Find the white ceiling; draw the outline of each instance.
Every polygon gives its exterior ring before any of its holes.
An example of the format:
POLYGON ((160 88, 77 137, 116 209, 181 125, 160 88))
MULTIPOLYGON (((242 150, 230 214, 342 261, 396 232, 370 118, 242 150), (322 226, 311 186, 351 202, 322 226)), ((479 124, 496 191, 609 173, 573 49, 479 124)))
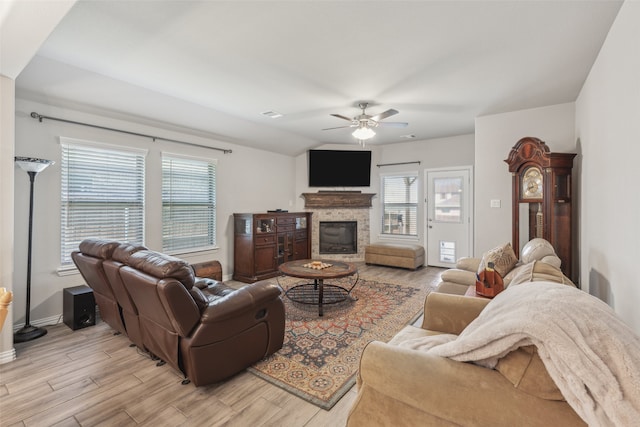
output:
POLYGON ((350 117, 358 115, 357 101, 370 101, 369 114, 376 114, 392 107, 401 113, 386 120, 410 122, 407 128, 378 128, 370 144, 384 144, 408 141, 403 135, 412 134, 419 140, 471 133, 477 116, 575 101, 620 6, 622 1, 516 1, 115 1, 79 0, 16 80, 17 96, 67 105, 79 104, 116 116, 134 116, 134 120, 153 120, 207 134, 216 139, 292 155, 326 143, 355 145, 350 129, 320 130, 349 123, 328 115, 332 112, 350 117), (260 114, 271 109, 285 115, 275 120, 260 114))

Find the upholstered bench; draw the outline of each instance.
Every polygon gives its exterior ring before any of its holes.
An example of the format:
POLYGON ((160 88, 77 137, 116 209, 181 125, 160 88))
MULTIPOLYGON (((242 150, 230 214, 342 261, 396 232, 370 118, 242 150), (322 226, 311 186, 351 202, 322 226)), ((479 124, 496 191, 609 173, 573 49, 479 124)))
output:
POLYGON ((425 258, 425 253, 424 248, 420 245, 406 244, 380 243, 369 244, 365 248, 365 262, 368 264, 373 264, 411 269, 415 270, 424 264, 425 258))

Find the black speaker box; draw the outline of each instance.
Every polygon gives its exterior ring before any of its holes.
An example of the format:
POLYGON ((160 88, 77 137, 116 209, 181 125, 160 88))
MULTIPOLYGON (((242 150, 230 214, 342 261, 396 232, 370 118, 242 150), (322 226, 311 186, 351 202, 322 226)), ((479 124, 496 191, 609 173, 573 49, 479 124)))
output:
POLYGON ((67 288, 63 289, 63 322, 73 330, 84 328, 90 326, 95 325, 96 321, 96 304, 92 289, 85 285, 67 288))

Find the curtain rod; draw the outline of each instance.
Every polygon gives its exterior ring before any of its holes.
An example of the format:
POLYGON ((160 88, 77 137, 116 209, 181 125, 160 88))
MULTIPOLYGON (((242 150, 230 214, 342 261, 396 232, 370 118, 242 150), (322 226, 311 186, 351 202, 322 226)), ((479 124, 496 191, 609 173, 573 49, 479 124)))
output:
POLYGON ((41 115, 33 111, 30 116, 37 119, 41 122, 45 119, 63 122, 73 124, 91 127, 99 129, 112 131, 131 135, 149 138, 154 141, 159 140, 187 145, 221 151, 225 154, 233 153, 231 149, 225 149, 207 146, 205 145, 188 142, 161 137, 140 133, 129 131, 108 127, 92 124, 47 116, 41 115))
POLYGON ((377 167, 390 166, 400 165, 413 164, 421 164, 421 162, 419 161, 413 161, 409 162, 391 163, 382 164, 378 164, 376 165, 377 167))

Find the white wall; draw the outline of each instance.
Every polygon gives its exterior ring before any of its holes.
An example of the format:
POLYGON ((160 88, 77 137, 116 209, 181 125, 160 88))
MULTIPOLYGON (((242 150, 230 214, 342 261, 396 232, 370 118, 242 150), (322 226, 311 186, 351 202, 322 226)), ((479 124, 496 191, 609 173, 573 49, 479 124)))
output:
POLYGON ((523 137, 536 137, 544 141, 552 152, 576 152, 574 129, 574 103, 568 103, 557 105, 480 117, 476 118, 475 126, 475 255, 480 256, 487 250, 511 240, 511 225, 512 217, 511 198, 512 184, 511 175, 508 171, 508 165, 504 162, 513 146, 523 137), (501 208, 490 208, 490 202, 493 198, 501 201, 501 208))
MULTIPOLYGON (((160 154, 162 150, 218 159, 218 250, 191 254, 178 255, 190 262, 198 262, 217 258, 222 263, 225 279, 229 279, 233 271, 233 232, 232 213, 237 212, 263 212, 270 209, 304 210, 304 201, 299 195, 304 192, 314 192, 319 189, 307 187, 307 153, 294 158, 150 126, 84 111, 22 99, 16 100, 16 155, 32 156, 55 160, 56 164, 37 176, 35 187, 31 317, 33 324, 56 321, 62 310, 62 292, 64 288, 84 283, 81 275, 60 276, 58 272, 60 255, 60 149, 59 136, 148 149, 146 168, 147 213, 146 218, 146 245, 152 249, 161 250, 160 182, 159 178, 160 154), (42 124, 29 116, 32 111, 45 115, 122 129, 224 148, 231 148, 234 153, 225 155, 217 151, 160 141, 154 142, 148 139, 81 126, 45 120, 42 124)), ((420 160, 422 165, 408 165, 409 169, 419 170, 422 178, 424 169, 456 165, 469 165, 473 163, 473 134, 456 137, 403 143, 380 147, 366 147, 372 150, 372 187, 358 188, 364 192, 379 193, 379 173, 406 170, 401 167, 377 168, 376 164, 420 160)), ((22 284, 26 282, 26 263, 28 212, 28 179, 27 174, 15 169, 15 238, 14 253, 15 283, 22 284)), ((16 286, 14 321, 16 325, 24 322, 25 286, 16 286)), ((376 196, 370 222, 375 225, 376 238, 379 231, 378 217, 380 209, 376 196)), ((349 145, 324 145, 321 149, 355 149, 349 145)))
MULTIPOLYGON (((14 238, 14 217, 13 204, 5 202, 13 200, 14 194, 14 133, 15 114, 14 110, 15 100, 15 81, 0 74, 0 199, 2 203, 0 207, 0 286, 14 292, 13 262, 14 258, 13 248, 14 238)), ((13 313, 15 305, 15 301, 10 304, 9 309, 4 325, 0 331, 0 364, 6 363, 15 359, 15 350, 13 346, 13 313)))
MULTIPOLYGON (((357 189, 365 193, 375 193, 376 195, 372 200, 373 207, 370 211, 371 237, 372 242, 378 240, 381 229, 381 208, 379 196, 380 190, 380 174, 400 172, 417 171, 419 178, 423 179, 425 169, 459 166, 472 166, 474 162, 474 134, 451 137, 391 144, 381 146, 373 145, 366 146, 365 150, 372 150, 372 167, 371 186, 357 189), (378 167, 377 164, 400 163, 405 162, 421 162, 417 164, 378 167)), ((304 200, 299 197, 301 193, 310 192, 316 192, 320 189, 308 187, 308 176, 307 153, 303 153, 295 158, 296 172, 296 209, 304 210, 304 200)), ((419 208, 420 227, 417 243, 424 245, 424 232, 423 227, 424 221, 423 204, 419 208)), ((317 149, 357 150, 359 146, 355 145, 324 145, 317 149)), ((418 188, 419 194, 423 194, 423 185, 418 188)), ((346 190, 346 188, 337 188, 334 190, 346 190)))
POLYGON ((581 222, 580 227, 580 268, 583 287, 612 306, 627 324, 640 334, 640 283, 637 263, 640 258, 639 240, 640 236, 640 193, 638 189, 640 174, 638 163, 640 150, 640 1, 626 1, 622 6, 605 42, 576 102, 576 134, 580 151, 581 222))
MULTIPOLYGON (((18 99, 16 103, 15 155, 46 158, 57 162, 37 176, 35 185, 34 208, 34 238, 33 247, 31 319, 36 326, 38 319, 55 320, 50 317, 62 314, 62 289, 84 283, 80 274, 60 277, 56 272, 60 265, 60 136, 148 149, 146 164, 146 245, 155 250, 161 250, 161 205, 160 152, 164 151, 218 159, 217 182, 217 242, 220 249, 178 256, 190 262, 197 262, 216 259, 221 262, 225 279, 233 273, 233 230, 232 213, 237 212, 260 212, 288 205, 294 190, 294 158, 207 139, 202 137, 101 116, 80 111, 18 99), (87 127, 46 120, 41 123, 29 116, 32 111, 45 115, 122 129, 233 150, 232 155, 208 149, 138 137, 87 127)), ((14 324, 24 323, 27 237, 28 226, 29 182, 27 174, 15 168, 15 229, 14 324)))
MULTIPOLYGON (((304 200, 301 196, 302 193, 314 193, 320 191, 348 191, 346 190, 360 191, 364 193, 378 193, 378 184, 373 174, 375 166, 372 166, 371 187, 342 187, 328 188, 308 187, 308 153, 304 152, 295 158, 295 177, 296 183, 294 193, 293 208, 298 211, 304 211, 304 200)), ((368 146, 361 148, 354 140, 354 144, 326 144, 319 146, 313 149, 326 150, 351 150, 356 151, 361 150, 372 151, 372 165, 375 165, 379 160, 378 154, 379 150, 378 146, 368 146)))
MULTIPOLYGON (((3 0, 0 4, 0 42, 2 54, 0 65, 0 198, 3 202, 0 208, 0 281, 0 285, 15 293, 13 269, 14 261, 14 211, 13 207, 14 193, 15 103, 15 80, 51 32, 77 0, 61 0, 53 2, 28 2, 17 0, 3 0)), ((18 301, 13 300, 5 325, 0 333, 0 364, 9 362, 15 359, 15 350, 13 346, 13 309, 18 301)), ((24 308, 24 297, 22 301, 24 308)))
MULTIPOLYGON (((377 167, 373 168, 376 181, 379 187, 381 174, 387 174, 399 172, 417 171, 420 184, 418 190, 419 195, 424 195, 424 170, 460 166, 474 166, 474 134, 451 137, 392 144, 381 147, 379 155, 379 164, 412 162, 419 160, 420 164, 398 165, 377 167)), ((419 225, 418 230, 418 243, 426 248, 424 224, 425 220, 424 203, 419 203, 418 210, 419 225)), ((381 206, 378 202, 374 208, 372 214, 375 219, 371 221, 372 229, 372 238, 378 236, 381 231, 381 206)), ((420 196, 419 201, 424 199, 420 196)))

